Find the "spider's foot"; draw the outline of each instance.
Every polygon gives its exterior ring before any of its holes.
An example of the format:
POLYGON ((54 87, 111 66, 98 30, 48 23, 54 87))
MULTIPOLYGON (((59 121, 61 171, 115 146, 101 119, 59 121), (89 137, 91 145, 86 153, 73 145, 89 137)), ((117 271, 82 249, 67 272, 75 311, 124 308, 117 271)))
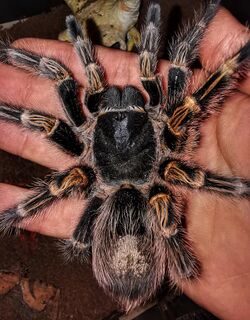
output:
POLYGON ((12 234, 13 232, 16 234, 18 233, 19 229, 18 227, 20 223, 23 219, 23 217, 19 212, 17 207, 13 207, 13 208, 7 210, 1 213, 0 214, 0 233, 2 233, 6 235, 12 234))
POLYGON ((140 75, 141 81, 150 98, 150 106, 156 106, 162 103, 162 95, 161 82, 160 77, 156 75, 157 61, 157 57, 159 49, 159 42, 160 34, 159 36, 160 18, 160 6, 157 4, 152 4, 149 8, 146 20, 145 26, 142 30, 141 35, 141 42, 139 50, 140 75))
POLYGON ((59 249, 63 256, 66 262, 70 262, 71 261, 76 260, 80 262, 85 262, 88 258, 90 254, 90 244, 81 242, 76 240, 72 237, 71 239, 59 241, 59 246, 58 244, 59 249))
POLYGON ((177 234, 169 238, 166 238, 167 246, 168 268, 170 280, 172 284, 181 287, 181 282, 186 280, 198 278, 200 271, 200 264, 196 257, 192 251, 188 243, 185 239, 183 229, 179 228, 177 234))

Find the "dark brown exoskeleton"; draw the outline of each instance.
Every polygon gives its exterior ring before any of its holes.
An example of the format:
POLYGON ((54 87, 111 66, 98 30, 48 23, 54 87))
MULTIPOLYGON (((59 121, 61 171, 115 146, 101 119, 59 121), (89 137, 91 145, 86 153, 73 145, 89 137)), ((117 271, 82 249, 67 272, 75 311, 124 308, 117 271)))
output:
POLYGON ((67 256, 82 259, 87 256, 91 259, 94 273, 98 283, 128 311, 151 298, 161 286, 165 278, 169 279, 172 285, 180 286, 182 280, 198 277, 201 268, 188 240, 183 223, 185 215, 185 200, 173 186, 210 191, 236 197, 250 197, 250 181, 237 177, 225 177, 208 171, 192 163, 183 160, 187 151, 190 155, 199 145, 200 126, 215 111, 220 112, 224 98, 236 88, 239 77, 244 75, 250 55, 250 41, 221 65, 198 90, 192 93, 187 89, 191 73, 190 66, 198 54, 198 45, 209 23, 217 11, 219 1, 211 0, 196 16, 194 21, 176 37, 170 46, 170 67, 168 75, 168 96, 164 97, 160 77, 156 73, 159 41, 160 7, 154 4, 149 7, 139 52, 140 79, 149 96, 149 101, 145 102, 144 97, 137 88, 128 85, 122 89, 105 83, 102 69, 95 57, 91 43, 83 34, 74 17, 67 17, 67 24, 70 36, 84 68, 89 84, 85 97, 85 110, 79 98, 79 85, 62 63, 21 49, 4 46, 0 49, 1 61, 48 78, 54 81, 67 118, 66 122, 49 115, 2 103, 0 105, 0 120, 11 122, 31 130, 38 131, 62 150, 79 159, 79 165, 61 172, 55 172, 42 181, 37 182, 34 187, 34 193, 17 206, 6 211, 0 215, 0 228, 5 232, 25 219, 38 215, 46 208, 63 198, 72 197, 77 193, 85 197, 86 207, 70 239, 64 241, 64 249, 67 256))

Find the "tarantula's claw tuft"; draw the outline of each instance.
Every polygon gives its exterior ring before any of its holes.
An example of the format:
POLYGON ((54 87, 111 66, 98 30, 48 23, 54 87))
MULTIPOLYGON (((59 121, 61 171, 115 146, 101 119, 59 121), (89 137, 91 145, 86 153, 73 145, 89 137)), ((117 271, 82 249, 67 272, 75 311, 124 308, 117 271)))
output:
POLYGON ((194 254, 188 242, 186 241, 184 231, 180 228, 177 234, 167 239, 166 238, 167 246, 168 268, 170 281, 173 286, 181 287, 181 282, 187 280, 192 279, 196 279, 200 273, 200 264, 198 260, 194 254))
POLYGON ((159 4, 151 4, 149 7, 146 18, 146 23, 147 25, 152 22, 154 25, 158 27, 160 24, 161 10, 159 4))
POLYGON ((14 207, 1 213, 0 214, 0 233, 7 235, 11 234, 13 231, 17 234, 19 230, 19 228, 18 226, 21 221, 24 218, 19 214, 18 213, 18 208, 16 207, 14 207))
POLYGON ((66 17, 66 24, 69 35, 71 40, 73 41, 77 41, 77 37, 80 36, 82 38, 84 38, 81 26, 80 25, 77 21, 75 17, 72 15, 70 15, 66 17))
POLYGON ((237 62, 240 63, 243 61, 248 60, 250 59, 250 41, 248 41, 241 49, 239 52, 239 56, 238 57, 237 62))
POLYGON ((73 239, 70 239, 66 240, 60 240, 58 246, 59 250, 62 254, 66 262, 70 262, 74 260, 76 260, 82 263, 86 262, 90 253, 90 246, 80 242, 76 241, 73 239))
POLYGON ((3 63, 8 63, 8 45, 6 45, 6 43, 2 41, 0 41, 0 62, 3 63))

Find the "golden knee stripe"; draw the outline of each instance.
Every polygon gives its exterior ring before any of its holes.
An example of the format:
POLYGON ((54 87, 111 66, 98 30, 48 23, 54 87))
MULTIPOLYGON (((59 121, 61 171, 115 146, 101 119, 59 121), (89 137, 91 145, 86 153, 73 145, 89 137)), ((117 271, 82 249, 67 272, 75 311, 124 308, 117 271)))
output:
POLYGON ((164 179, 167 181, 178 181, 183 183, 190 187, 195 188, 199 188, 203 186, 204 184, 205 175, 203 171, 198 169, 194 169, 195 174, 193 178, 189 176, 187 172, 186 172, 178 166, 177 162, 173 161, 172 161, 165 167, 164 174, 164 179))
POLYGON ((156 214, 160 223, 161 227, 166 228, 169 219, 168 214, 168 208, 171 198, 170 200, 170 196, 164 193, 159 193, 152 197, 149 202, 151 206, 155 209, 156 214))
POLYGON ((59 122, 57 119, 53 118, 49 118, 42 115, 36 114, 29 114, 25 120, 25 125, 28 126, 33 126, 41 129, 46 132, 48 136, 55 131, 59 123, 59 122))
POLYGON ((193 114, 200 112, 200 108, 196 101, 194 97, 190 96, 187 96, 184 100, 184 104, 176 108, 173 114, 168 121, 168 125, 171 131, 177 136, 181 134, 181 125, 183 124, 190 113, 193 114))
POLYGON ((88 178, 80 168, 73 168, 69 173, 62 181, 60 185, 57 185, 56 181, 52 181, 49 186, 50 191, 52 195, 56 196, 60 196, 62 194, 66 191, 73 187, 81 186, 83 187, 87 187, 88 183, 88 178))

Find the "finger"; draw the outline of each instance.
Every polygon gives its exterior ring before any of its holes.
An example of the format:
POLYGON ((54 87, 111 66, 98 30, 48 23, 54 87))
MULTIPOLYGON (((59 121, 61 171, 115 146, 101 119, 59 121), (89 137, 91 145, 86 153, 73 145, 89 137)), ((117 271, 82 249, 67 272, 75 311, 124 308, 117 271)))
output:
MULTIPOLYGON (((214 18, 205 35, 204 39, 201 44, 200 49, 200 59, 202 64, 204 68, 208 70, 213 71, 223 62, 237 53, 240 48, 250 40, 250 36, 249 29, 244 26, 233 17, 228 10, 222 7, 214 18)), ((246 93, 250 95, 250 77, 241 84, 241 90, 246 93)))
MULTIPOLYGON (((37 77, 31 77, 28 73, 6 65, 0 65, 0 101, 11 103, 15 105, 20 105, 26 108, 48 113, 60 118, 65 118, 52 81, 37 77)), ((57 147, 45 139, 42 134, 37 134, 21 127, 1 121, 0 126, 1 133, 0 138, 0 147, 1 149, 48 167, 59 170, 67 168, 71 165, 75 164, 75 160, 71 157, 63 152, 57 147)))
POLYGON ((20 105, 26 108, 31 108, 35 110, 42 111, 53 115, 60 118, 66 118, 62 110, 59 99, 56 92, 53 82, 44 78, 33 76, 22 70, 20 70, 11 66, 7 65, 0 64, 0 101, 13 104, 20 105))
MULTIPOLYGON (((14 42, 13 46, 20 48, 24 48, 40 55, 56 59, 61 62, 68 67, 71 71, 74 77, 82 86, 87 87, 87 81, 84 73, 84 69, 79 58, 72 45, 69 43, 52 40, 35 39, 31 38, 21 39, 14 42)), ((120 51, 98 47, 96 48, 98 59, 104 68, 106 72, 107 80, 111 80, 119 78, 119 85, 124 85, 132 82, 132 77, 135 73, 133 68, 136 63, 127 64, 126 62, 131 61, 136 59, 136 55, 129 53, 120 52, 120 51), (120 77, 119 75, 123 75, 120 77)))
MULTIPOLYGON (((227 58, 231 56, 237 52, 243 44, 249 40, 249 34, 246 28, 242 25, 225 9, 221 8, 216 16, 207 32, 200 49, 200 58, 204 67, 208 69, 214 69, 227 58)), ((138 80, 139 78, 138 58, 135 54, 99 47, 97 47, 97 55, 100 62, 105 69, 107 81, 115 85, 122 85, 130 84, 139 87, 142 91, 143 89, 138 80)), ((20 48, 25 48, 42 55, 56 58, 70 68, 76 78, 83 86, 87 86, 86 79, 78 57, 74 51, 71 44, 51 40, 31 39, 24 39, 18 40, 13 44, 20 48)), ((166 79, 168 68, 168 64, 164 61, 160 61, 159 66, 159 70, 166 79)), ((243 84, 244 90, 250 87, 247 82, 243 84)))
MULTIPOLYGON (((28 109, 32 108, 34 110, 40 111, 51 114, 57 117, 66 119, 63 112, 52 81, 37 77, 30 76, 27 72, 22 71, 7 65, 0 64, 0 101, 16 105, 20 105, 28 109)), ((6 151, 54 169, 64 169, 75 163, 75 160, 71 157, 65 154, 57 147, 53 145, 44 139, 42 134, 31 133, 28 129, 24 130, 18 126, 0 121, 0 128, 1 132, 0 139, 0 148, 6 151)))
MULTIPOLYGON (((137 87, 145 93, 144 89, 139 80, 140 79, 138 57, 136 54, 97 46, 96 49, 97 57, 104 70, 106 79, 109 84, 120 86, 124 86, 129 84, 137 87)), ((68 43, 52 40, 45 40, 39 39, 27 38, 15 41, 14 46, 20 48, 25 48, 35 53, 53 58, 55 58, 67 66, 71 71, 76 80, 85 88, 87 87, 87 82, 81 62, 72 45, 68 43)), ((158 69, 161 74, 166 76, 168 72, 168 62, 164 61, 159 61, 158 69)))
POLYGON ((199 148, 194 156, 194 160, 204 166, 209 170, 218 172, 221 174, 232 176, 239 176, 248 179, 250 178, 250 168, 248 164, 248 160, 250 156, 250 142, 249 138, 250 134, 250 128, 249 124, 250 118, 250 97, 247 95, 239 92, 232 95, 224 104, 223 112, 217 117, 213 117, 208 121, 204 123, 201 129, 201 135, 202 137, 199 148))
MULTIPOLYGON (((80 216, 84 209, 84 201, 76 198, 68 198, 70 199, 60 201, 51 208, 46 210, 40 215, 32 219, 28 219, 21 224, 21 227, 27 230, 40 233, 46 235, 55 237, 63 239, 66 239, 70 237, 78 221, 80 216)), ((32 194, 32 191, 27 189, 5 184, 0 184, 0 213, 7 209, 12 207, 16 205, 26 198, 28 195, 32 194)))
POLYGON ((57 170, 63 170, 67 168, 76 164, 77 159, 72 157, 68 155, 62 151, 57 147, 44 138, 43 138, 42 134, 31 132, 29 130, 21 128, 13 124, 1 122, 0 125, 0 149, 37 163, 44 166, 57 170))
POLYGON ((214 18, 205 34, 204 40, 202 42, 200 49, 200 57, 201 61, 204 66, 216 66, 227 57, 231 56, 239 50, 250 38, 248 29, 235 19, 227 9, 221 8, 217 14, 214 18))

